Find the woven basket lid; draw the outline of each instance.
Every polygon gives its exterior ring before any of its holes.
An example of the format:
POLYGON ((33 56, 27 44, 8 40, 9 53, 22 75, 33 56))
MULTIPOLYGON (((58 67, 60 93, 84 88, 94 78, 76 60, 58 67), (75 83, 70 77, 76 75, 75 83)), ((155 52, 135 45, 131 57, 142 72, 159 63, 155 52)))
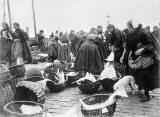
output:
POLYGON ((28 78, 29 77, 36 76, 43 77, 43 76, 39 68, 33 67, 31 68, 29 68, 26 72, 25 76, 28 78))

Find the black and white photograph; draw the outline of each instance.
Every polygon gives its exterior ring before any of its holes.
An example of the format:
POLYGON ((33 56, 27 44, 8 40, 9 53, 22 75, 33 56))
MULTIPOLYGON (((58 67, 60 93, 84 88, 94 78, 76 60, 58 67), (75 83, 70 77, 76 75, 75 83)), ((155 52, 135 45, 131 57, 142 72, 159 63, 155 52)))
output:
POLYGON ((160 0, 0 0, 0 117, 160 117, 160 0))

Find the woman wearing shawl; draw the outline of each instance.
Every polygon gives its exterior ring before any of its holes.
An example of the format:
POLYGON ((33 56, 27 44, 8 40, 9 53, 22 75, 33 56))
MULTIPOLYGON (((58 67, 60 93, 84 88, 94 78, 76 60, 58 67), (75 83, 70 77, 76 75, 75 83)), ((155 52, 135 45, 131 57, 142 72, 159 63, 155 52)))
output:
POLYGON ((103 53, 104 51, 102 47, 103 45, 99 37, 98 36, 95 28, 92 28, 90 32, 84 41, 81 45, 77 53, 75 62, 74 66, 76 71, 82 71, 91 73, 97 75, 99 75, 102 71, 104 67, 104 60, 105 58, 103 53))
POLYGON ((111 39, 110 37, 109 43, 110 49, 114 52, 115 56, 114 61, 118 63, 120 63, 120 58, 121 58, 123 53, 123 49, 125 37, 124 33, 118 29, 113 26, 115 25, 109 24, 107 27, 108 32, 110 32, 111 39))
POLYGON ((0 60, 2 63, 6 63, 9 64, 10 63, 11 55, 11 48, 13 41, 13 39, 9 30, 10 30, 8 24, 4 22, 3 24, 2 22, 2 30, 0 32, 0 60))
POLYGON ((58 44, 56 40, 55 39, 51 41, 50 42, 48 50, 48 58, 50 62, 54 62, 54 59, 55 61, 58 57, 58 44))
POLYGON ((77 51, 76 52, 76 47, 78 40, 78 39, 77 35, 76 35, 74 30, 71 30, 69 35, 70 43, 71 41, 70 48, 70 49, 74 56, 76 55, 77 51))
POLYGON ((136 27, 132 21, 130 21, 127 25, 130 32, 126 41, 126 49, 130 51, 129 60, 129 67, 131 68, 130 73, 131 74, 135 77, 136 84, 138 85, 139 89, 143 89, 145 90, 143 98, 139 101, 144 102, 145 102, 150 100, 149 91, 159 87, 159 76, 158 71, 159 73, 159 68, 158 64, 159 62, 158 57, 159 53, 160 45, 157 39, 153 37, 153 36, 137 26, 136 27))
POLYGON ((69 40, 67 33, 65 33, 65 34, 61 36, 59 41, 57 42, 59 43, 58 50, 58 59, 59 61, 68 62, 66 63, 70 62, 70 53, 69 40))
POLYGON ((27 43, 27 39, 28 41, 29 39, 26 33, 21 29, 19 24, 18 23, 14 23, 13 26, 15 30, 14 34, 13 32, 12 34, 14 42, 13 43, 11 50, 11 56, 12 64, 16 64, 15 63, 18 57, 22 58, 25 63, 31 63, 32 61, 32 55, 29 47, 27 43))

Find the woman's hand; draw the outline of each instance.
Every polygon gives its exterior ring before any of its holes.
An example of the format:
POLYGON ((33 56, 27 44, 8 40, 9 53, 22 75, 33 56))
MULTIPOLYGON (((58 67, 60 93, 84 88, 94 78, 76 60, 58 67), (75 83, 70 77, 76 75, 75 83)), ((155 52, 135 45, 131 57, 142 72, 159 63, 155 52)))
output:
POLYGON ((123 63, 124 59, 124 57, 123 55, 120 59, 120 63, 123 63))
POLYGON ((135 53, 135 55, 139 55, 142 54, 142 53, 144 49, 145 48, 140 48, 142 49, 138 49, 135 53))

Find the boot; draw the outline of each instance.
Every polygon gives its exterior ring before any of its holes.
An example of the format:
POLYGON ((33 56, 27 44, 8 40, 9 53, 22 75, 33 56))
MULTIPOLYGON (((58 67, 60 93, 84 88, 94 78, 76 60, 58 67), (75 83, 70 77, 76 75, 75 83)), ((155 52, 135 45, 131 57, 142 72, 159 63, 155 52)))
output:
POLYGON ((150 100, 149 91, 150 90, 145 90, 144 95, 140 101, 141 102, 146 102, 150 100))

